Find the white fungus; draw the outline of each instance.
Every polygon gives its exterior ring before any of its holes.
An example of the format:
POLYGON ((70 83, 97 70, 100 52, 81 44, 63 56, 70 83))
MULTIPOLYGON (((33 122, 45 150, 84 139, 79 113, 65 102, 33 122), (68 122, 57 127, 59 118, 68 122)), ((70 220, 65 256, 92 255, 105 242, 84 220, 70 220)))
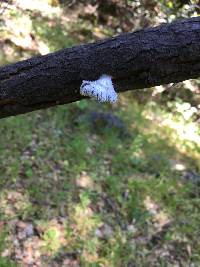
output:
POLYGON ((115 91, 112 83, 111 76, 104 74, 105 75, 101 75, 99 79, 94 81, 90 81, 84 80, 83 81, 80 88, 80 94, 94 98, 100 102, 109 102, 113 103, 117 101, 118 97, 117 93, 115 91))

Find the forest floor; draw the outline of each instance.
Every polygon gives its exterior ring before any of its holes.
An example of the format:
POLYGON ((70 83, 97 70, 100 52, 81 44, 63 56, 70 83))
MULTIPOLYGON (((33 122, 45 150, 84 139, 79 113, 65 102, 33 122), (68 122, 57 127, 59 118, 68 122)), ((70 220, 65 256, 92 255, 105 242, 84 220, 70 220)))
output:
MULTIPOLYGON (((0 155, 0 267, 37 267, 76 267, 80 266, 91 267, 102 266, 106 267, 185 266, 196 267, 200 265, 200 127, 194 119, 196 108, 189 103, 180 100, 166 101, 164 105, 157 101, 145 90, 140 90, 140 97, 132 92, 123 93, 116 104, 101 104, 91 100, 84 100, 71 104, 9 118, 1 120, 0 155), (146 94, 147 101, 141 101, 141 97, 146 94)), ((4 11, 4 16, 0 26, 1 64, 12 62, 32 56, 38 53, 43 54, 78 43, 94 40, 113 34, 112 30, 90 25, 87 19, 63 12, 58 6, 51 6, 45 1, 27 1, 17 0, 18 6, 10 7, 4 11)), ((187 85, 195 89, 195 81, 189 81, 187 85)), ((94 12, 87 6, 86 14, 94 12)), ((148 91, 158 92, 160 87, 148 91)))

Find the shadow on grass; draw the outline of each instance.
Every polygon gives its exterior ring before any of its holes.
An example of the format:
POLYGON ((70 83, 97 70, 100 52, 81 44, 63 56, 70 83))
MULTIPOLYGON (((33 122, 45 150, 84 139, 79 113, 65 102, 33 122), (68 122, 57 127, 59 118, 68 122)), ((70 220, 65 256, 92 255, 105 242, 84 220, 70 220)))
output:
MULTIPOLYGON (((34 226, 34 237, 43 244, 38 250, 43 255, 41 259, 45 262, 45 255, 50 255, 50 261, 74 262, 86 266, 90 264, 103 264, 107 266, 128 266, 129 262, 134 262, 138 265, 147 264, 164 264, 170 261, 174 263, 180 261, 186 265, 191 261, 198 262, 199 258, 195 256, 198 249, 198 220, 200 209, 198 202, 199 198, 199 191, 192 195, 194 188, 191 183, 180 179, 182 173, 172 169, 171 160, 182 160, 187 168, 188 158, 195 168, 195 161, 181 153, 177 149, 166 135, 167 129, 158 129, 156 122, 145 119, 140 107, 133 103, 126 111, 113 108, 114 114, 123 120, 124 133, 114 125, 110 125, 103 115, 94 121, 90 115, 96 109, 99 113, 100 104, 91 104, 89 108, 87 100, 69 105, 2 120, 0 145, 1 175, 0 183, 1 189, 1 196, 0 211, 1 221, 7 223, 12 239, 18 237, 15 224, 19 221, 31 222, 34 226), (166 253, 166 257, 162 260, 162 253, 166 253), (181 248, 176 252, 179 243, 181 248), (191 251, 187 251, 189 245, 191 251)), ((101 110, 101 114, 110 114, 110 107, 105 105, 101 110)), ((15 251, 12 244, 9 251, 15 251)), ((15 258, 15 252, 10 255, 15 258)))

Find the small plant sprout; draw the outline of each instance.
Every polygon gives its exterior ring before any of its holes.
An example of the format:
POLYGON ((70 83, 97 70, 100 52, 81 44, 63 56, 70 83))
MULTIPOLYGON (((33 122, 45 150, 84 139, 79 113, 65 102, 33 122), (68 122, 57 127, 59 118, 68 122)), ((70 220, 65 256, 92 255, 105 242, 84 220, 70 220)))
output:
POLYGON ((109 102, 113 103, 117 101, 118 97, 117 93, 115 91, 112 83, 111 76, 104 74, 105 75, 101 75, 100 78, 94 81, 90 81, 84 80, 83 81, 80 88, 80 94, 94 98, 100 102, 109 102))

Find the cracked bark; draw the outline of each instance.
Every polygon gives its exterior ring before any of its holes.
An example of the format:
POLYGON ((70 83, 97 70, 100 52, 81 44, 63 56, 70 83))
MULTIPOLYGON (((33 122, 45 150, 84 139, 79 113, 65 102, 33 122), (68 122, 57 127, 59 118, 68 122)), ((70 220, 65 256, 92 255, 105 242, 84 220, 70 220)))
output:
POLYGON ((146 88, 158 85, 179 82, 188 79, 200 77, 200 17, 196 17, 167 24, 130 33, 88 44, 65 49, 43 56, 38 56, 19 62, 5 66, 0 68, 0 118, 29 112, 35 110, 45 108, 56 105, 74 102, 83 98, 79 93, 79 90, 82 80, 94 80, 104 73, 112 76, 114 85, 118 92, 137 89, 146 88))

